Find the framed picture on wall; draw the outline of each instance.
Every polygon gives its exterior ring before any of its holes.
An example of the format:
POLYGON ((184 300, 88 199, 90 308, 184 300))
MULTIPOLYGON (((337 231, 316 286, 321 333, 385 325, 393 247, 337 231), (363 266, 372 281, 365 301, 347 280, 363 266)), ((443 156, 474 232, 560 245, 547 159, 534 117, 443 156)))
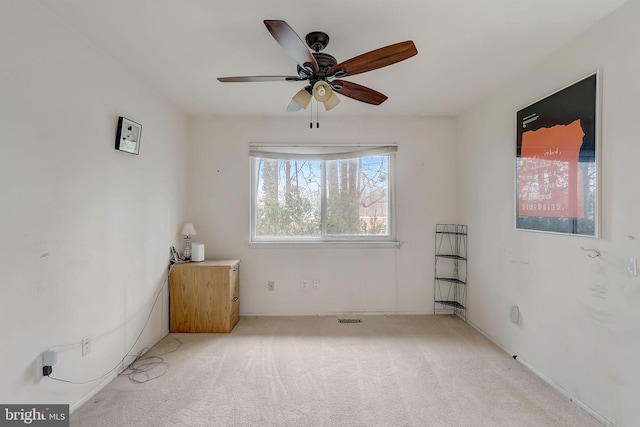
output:
POLYGON ((594 73, 555 92, 519 110, 516 115, 517 140, 515 198, 516 202, 516 229, 523 230, 598 237, 599 205, 599 73, 594 73))
POLYGON ((142 125, 124 117, 120 116, 118 120, 115 145, 115 149, 121 151, 137 155, 139 154, 141 137, 142 125))

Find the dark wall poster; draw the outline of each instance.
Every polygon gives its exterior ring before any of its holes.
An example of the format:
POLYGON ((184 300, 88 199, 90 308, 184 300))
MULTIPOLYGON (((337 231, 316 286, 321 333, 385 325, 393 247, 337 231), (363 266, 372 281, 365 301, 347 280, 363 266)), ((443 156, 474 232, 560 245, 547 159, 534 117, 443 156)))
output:
POLYGON ((517 112, 516 203, 516 229, 570 234, 597 237, 598 229, 598 209, 597 128, 598 76, 597 72, 522 109, 517 112))

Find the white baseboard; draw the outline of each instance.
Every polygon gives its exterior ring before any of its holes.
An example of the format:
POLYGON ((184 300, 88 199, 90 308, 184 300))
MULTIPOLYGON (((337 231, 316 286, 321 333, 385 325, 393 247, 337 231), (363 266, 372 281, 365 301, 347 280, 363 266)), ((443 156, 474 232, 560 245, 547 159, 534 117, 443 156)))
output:
MULTIPOLYGON (((107 385, 117 376, 117 372, 113 372, 97 385, 76 402, 70 405, 70 413, 72 413, 79 408, 88 401, 107 385)), ((146 347, 152 347, 156 344, 167 335, 170 333, 168 328, 157 337, 149 343, 146 347)))
POLYGON ((79 400, 70 406, 70 413, 72 413, 79 408, 88 401, 96 394, 108 384, 117 376, 117 372, 114 372, 108 376, 101 382, 95 387, 87 393, 79 400))
POLYGON ((284 312, 280 313, 264 312, 251 312, 241 313, 239 317, 293 317, 316 316, 373 316, 388 315, 386 316, 396 315, 400 316, 405 315, 432 315, 432 312, 414 311, 345 311, 343 312, 330 312, 308 313, 298 313, 284 312))
MULTIPOLYGON (((527 361, 523 360, 521 356, 517 355, 516 360, 537 376, 578 406, 605 426, 610 427, 616 427, 616 425, 607 419, 583 402, 577 398, 565 389, 532 366, 527 361)), ((506 348, 495 340, 495 339, 475 324, 467 320, 468 324, 484 336, 494 344, 512 357, 515 353, 506 348)))

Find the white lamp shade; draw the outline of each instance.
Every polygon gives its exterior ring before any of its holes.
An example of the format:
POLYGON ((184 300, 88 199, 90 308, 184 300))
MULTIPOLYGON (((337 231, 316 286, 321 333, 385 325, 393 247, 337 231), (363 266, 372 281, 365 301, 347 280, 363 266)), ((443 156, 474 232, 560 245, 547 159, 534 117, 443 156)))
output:
POLYGON ((301 108, 306 109, 311 99, 312 98, 310 93, 305 89, 302 89, 296 93, 292 99, 295 103, 299 105, 301 108))
POLYGON ((185 223, 182 228, 180 234, 186 236, 191 236, 196 235, 196 231, 192 223, 185 223))
POLYGON ((327 82, 319 81, 314 84, 313 90, 313 94, 317 101, 324 102, 330 99, 333 93, 331 86, 327 82))
POLYGON ((332 93, 330 98, 322 104, 324 105, 326 110, 330 110, 335 107, 340 103, 340 99, 334 94, 336 93, 332 93))

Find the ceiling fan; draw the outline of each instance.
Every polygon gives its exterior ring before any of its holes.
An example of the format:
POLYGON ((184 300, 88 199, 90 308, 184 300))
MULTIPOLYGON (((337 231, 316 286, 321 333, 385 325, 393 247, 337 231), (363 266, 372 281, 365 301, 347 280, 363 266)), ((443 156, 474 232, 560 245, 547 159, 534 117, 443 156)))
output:
POLYGON ((312 97, 323 104, 327 110, 334 108, 340 101, 334 92, 368 104, 379 105, 387 99, 385 95, 367 87, 342 79, 342 78, 381 68, 409 58, 417 54, 417 49, 412 41, 406 41, 394 44, 371 51, 339 63, 333 56, 321 52, 329 42, 329 37, 325 32, 315 31, 305 36, 306 45, 289 25, 284 20, 264 20, 265 25, 273 37, 297 64, 297 75, 289 76, 254 76, 218 77, 219 82, 255 82, 284 81, 291 82, 306 81, 310 83, 295 94, 287 109, 288 112, 306 109, 312 97))

